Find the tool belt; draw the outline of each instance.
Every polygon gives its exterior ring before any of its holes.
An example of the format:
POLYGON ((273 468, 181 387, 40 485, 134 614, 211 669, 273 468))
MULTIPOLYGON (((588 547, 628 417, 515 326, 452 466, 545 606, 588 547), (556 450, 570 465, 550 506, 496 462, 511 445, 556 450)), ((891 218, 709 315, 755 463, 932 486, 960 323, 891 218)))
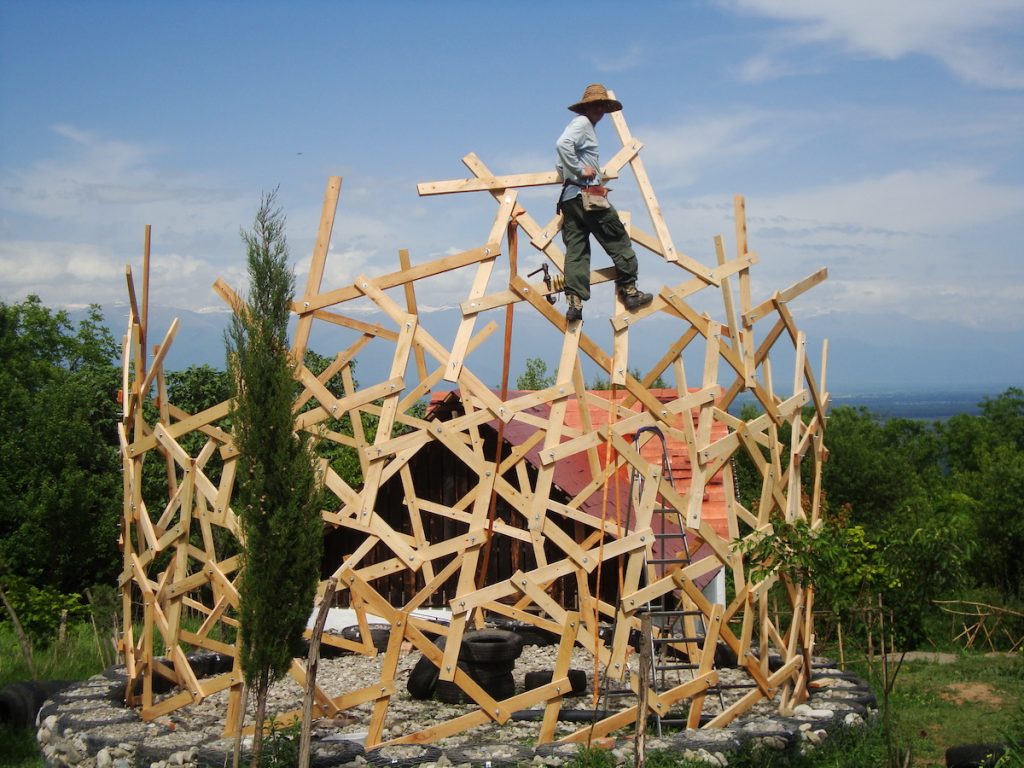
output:
POLYGON ((581 192, 582 203, 584 211, 594 211, 607 209, 611 207, 610 201, 608 199, 609 188, 599 185, 584 185, 571 180, 565 180, 563 183, 562 192, 559 196, 559 201, 556 206, 556 214, 561 212, 561 198, 564 193, 565 188, 570 185, 576 186, 580 188, 581 192))

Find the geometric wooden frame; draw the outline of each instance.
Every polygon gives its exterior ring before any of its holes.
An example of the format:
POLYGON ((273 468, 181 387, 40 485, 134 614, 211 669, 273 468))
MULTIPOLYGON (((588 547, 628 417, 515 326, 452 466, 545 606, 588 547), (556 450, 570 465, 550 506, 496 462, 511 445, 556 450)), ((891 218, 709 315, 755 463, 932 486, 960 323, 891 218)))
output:
MULTIPOLYGON (((627 674, 628 635, 643 604, 665 594, 701 611, 708 628, 706 641, 686 648, 699 673, 667 690, 647 690, 647 705, 653 713, 688 701, 690 724, 698 724, 718 675, 713 662, 717 640, 730 646, 753 685, 748 694, 711 718, 706 727, 722 727, 760 700, 777 697, 783 712, 806 698, 813 642, 813 588, 787 584, 788 624, 772 617, 766 597, 773 581, 753 582, 747 557, 734 546, 746 537, 800 519, 820 526, 821 472, 827 453, 823 438, 829 398, 824 384, 825 346, 817 379, 788 303, 826 278, 825 269, 754 304, 751 272, 759 257, 748 248, 744 200, 734 199, 736 256, 728 260, 721 236, 706 263, 676 250, 640 156, 642 147, 620 113, 610 113, 622 145, 602 171, 607 179, 632 170, 653 227, 649 234, 623 213, 634 244, 684 271, 680 283, 662 286, 649 306, 628 313, 615 297, 612 348, 604 350, 579 323, 570 327, 546 298, 552 287, 522 278, 514 267, 520 231, 558 273, 565 257, 555 242, 560 217, 539 225, 518 198, 520 187, 559 183, 552 172, 494 176, 474 154, 463 159, 471 178, 419 184, 420 195, 483 192, 494 197, 498 210, 480 247, 413 266, 402 250, 398 270, 325 289, 322 283, 342 179, 329 179, 307 285, 295 303, 294 356, 303 360, 314 323, 330 323, 355 337, 319 377, 300 365, 294 429, 358 449, 364 484, 352 488, 326 464, 323 481, 337 502, 322 513, 326 525, 347 527, 365 537, 334 574, 364 629, 364 642, 329 637, 328 643, 374 656, 366 615, 382 616, 393 626, 378 683, 332 698, 317 690, 316 713, 328 716, 373 701, 367 745, 380 744, 392 697, 405 694, 394 675, 404 644, 415 647, 470 696, 477 707, 455 720, 393 738, 397 742, 429 742, 488 722, 505 723, 516 709, 544 706, 537 742, 552 741, 574 644, 588 649, 604 674, 638 688, 647 684, 627 674), (454 663, 462 634, 494 613, 530 623, 562 635, 552 683, 497 702, 454 663), (504 400, 472 372, 471 353, 496 326, 476 327, 485 312, 511 307, 542 316, 560 353, 553 387, 504 400), (419 497, 407 465, 427 443, 441 445, 477 475, 476 487, 456 504, 445 507, 419 497), (679 511, 690 533, 711 548, 712 557, 667 574, 650 569, 655 495, 679 511), (458 330, 448 344, 433 336, 419 320, 416 303, 435 277, 458 270, 472 275, 458 330), (629 528, 580 511, 580 504, 624 467, 647 479, 629 528), (692 473, 685 487, 672 486, 627 438, 644 426, 656 426, 687 445, 692 473), (481 425, 532 419, 541 460, 532 476, 524 470, 524 450, 497 458, 482 451, 481 425), (533 547, 533 565, 497 583, 479 585, 475 576, 486 544, 508 536, 533 547), (567 402, 593 403, 584 383, 580 354, 604 371, 622 396, 601 401, 611 417, 602 425, 564 423, 567 402), (659 362, 639 380, 630 374, 629 339, 654 315, 670 317, 676 330, 659 362), (445 381, 459 386, 465 414, 446 422, 415 417, 413 406, 445 381), (552 500, 554 466, 571 457, 583 457, 593 481, 570 503, 552 500), (370 343, 392 345, 392 365, 386 379, 357 387, 351 362, 370 343), (744 508, 733 489, 731 458, 748 453, 762 481, 757 508, 744 508), (701 519, 704 487, 716 475, 724 476, 728 533, 722 536, 701 519), (408 520, 399 527, 387 523, 375 508, 380 487, 387 482, 403 482, 408 520), (448 579, 458 579, 447 627, 416 617, 416 610, 448 579), (403 570, 415 573, 420 589, 393 606, 373 587, 377 580, 403 570), (595 568, 623 563, 624 583, 615 605, 590 592, 595 568), (728 605, 710 603, 694 581, 717 566, 726 569, 734 596, 728 605), (422 519, 438 514, 461 523, 461 534, 438 542, 424 538, 422 519), (771 367, 779 344, 794 357, 792 387, 780 392, 771 367), (491 497, 497 495, 521 514, 521 527, 487 519, 491 497), (691 298, 709 291, 721 296, 722 316, 718 321, 693 309, 691 298), (557 579, 574 579, 580 604, 561 606, 548 593, 557 579), (728 412, 740 392, 753 393, 762 414, 746 421, 728 412), (369 300, 388 319, 374 325, 345 310, 355 300, 369 300), (652 396, 649 386, 661 375, 674 378, 678 397, 667 404, 652 396), (682 353, 703 347, 703 370, 687 376, 682 353), (491 289, 493 267, 502 258, 509 260, 509 284, 491 289), (392 555, 371 565, 363 562, 369 550, 383 545, 392 555), (364 412, 379 420, 372 440, 360 428, 364 412), (539 421, 525 412, 540 403, 549 406, 549 418, 539 421), (609 643, 598 640, 599 621, 615 627, 609 643), (558 523, 572 520, 585 535, 571 538, 558 523), (727 436, 711 440, 715 421, 727 426, 727 436), (354 426, 348 435, 336 427, 345 414, 354 426), (788 445, 778 438, 783 423, 790 424, 788 445), (443 651, 431 641, 439 633, 449 639, 443 651), (782 657, 779 667, 768 668, 769 652, 782 657)), ((123 348, 124 417, 119 429, 124 482, 121 577, 129 700, 149 720, 230 688, 226 730, 233 733, 242 721, 242 677, 230 630, 237 626, 240 529, 232 504, 237 453, 225 423, 229 402, 191 414, 168 402, 162 364, 178 330, 177 320, 148 353, 148 279, 140 306, 129 269, 130 318, 123 348), (210 679, 197 679, 184 656, 187 648, 212 649, 235 657, 234 670, 210 679), (162 699, 153 692, 154 676, 172 680, 179 689, 162 699), (161 497, 147 498, 154 471, 163 477, 161 497), (186 611, 202 618, 197 629, 182 625, 186 611), (143 415, 147 399, 157 404, 155 420, 143 415), (137 636, 131 621, 141 610, 142 626, 137 636), (162 657, 154 651, 159 640, 169 651, 162 657)), ((608 733, 635 720, 635 706, 567 737, 566 741, 608 733)), ((240 305, 232 288, 219 279, 214 288, 233 309, 240 305)), ((613 268, 594 270, 593 286, 613 280, 613 268)), ((295 659, 291 675, 304 682, 304 665, 295 659)))

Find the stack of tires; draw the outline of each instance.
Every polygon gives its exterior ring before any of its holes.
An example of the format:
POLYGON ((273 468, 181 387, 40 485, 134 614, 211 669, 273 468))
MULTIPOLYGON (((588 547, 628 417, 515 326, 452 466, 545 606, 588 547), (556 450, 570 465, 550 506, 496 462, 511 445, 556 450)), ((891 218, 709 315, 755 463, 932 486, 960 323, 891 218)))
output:
MULTIPOLYGON (((487 694, 496 699, 505 699, 515 694, 515 684, 512 673, 523 646, 522 638, 514 632, 495 629, 487 629, 464 633, 458 657, 458 666, 472 678, 487 694)), ((455 682, 440 680, 438 668, 426 657, 421 657, 410 673, 407 684, 408 691, 415 698, 423 700, 433 697, 446 703, 466 703, 472 701, 455 682)), ((439 637, 434 641, 440 648, 444 649, 444 637, 439 637)))

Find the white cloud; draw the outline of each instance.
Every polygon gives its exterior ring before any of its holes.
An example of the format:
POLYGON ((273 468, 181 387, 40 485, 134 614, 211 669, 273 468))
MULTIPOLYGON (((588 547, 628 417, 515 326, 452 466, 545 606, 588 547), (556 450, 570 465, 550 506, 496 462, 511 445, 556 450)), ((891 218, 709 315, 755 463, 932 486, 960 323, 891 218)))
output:
MULTIPOLYGON (((127 296, 125 269, 127 259, 104 245, 66 241, 16 240, 0 242, 0 293, 5 299, 20 300, 30 294, 38 294, 46 304, 53 306, 80 306, 90 303, 112 304, 125 301, 127 296)), ((161 253, 151 261, 150 287, 152 295, 159 295, 162 303, 185 308, 199 308, 221 303, 210 287, 223 270, 196 257, 174 253, 161 253)), ((142 290, 142 276, 140 266, 133 267, 133 277, 137 293, 142 290)), ((238 279, 238 272, 229 270, 225 277, 238 279)))
POLYGON ((759 201, 759 209, 768 208, 764 214, 767 219, 791 230, 821 227, 842 235, 886 237, 905 235, 936 237, 963 231, 974 226, 1024 214, 1024 188, 995 182, 987 169, 962 166, 919 170, 901 170, 878 176, 776 196, 766 203, 759 201))
POLYGON ((98 137, 70 125, 57 125, 52 132, 65 140, 54 155, 5 172, 0 179, 0 208, 5 232, 18 233, 0 247, 0 296, 9 297, 38 293, 47 304, 64 305, 125 300, 125 264, 132 264, 139 284, 145 224, 152 224, 151 284, 165 302, 193 310, 220 303, 210 288, 217 276, 233 274, 243 252, 237 235, 240 223, 252 219, 241 194, 226 190, 221 184, 200 174, 160 169, 161 154, 152 147, 98 137))
MULTIPOLYGON (((769 151, 777 151, 782 144, 792 142, 792 134, 781 129, 792 121, 792 116, 772 115, 756 111, 746 112, 694 119, 667 126, 639 126, 634 133, 645 144, 641 154, 645 165, 656 170, 662 179, 660 189, 664 190, 691 184, 709 168, 769 151)), ((628 166, 623 171, 623 176, 631 176, 628 166)))
MULTIPOLYGON (((747 201, 749 245, 762 259, 753 272, 756 303, 826 265, 830 279, 798 300, 802 311, 818 312, 831 310, 900 312, 921 320, 954 320, 973 324, 996 323, 1003 327, 1024 327, 1024 274, 1012 244, 996 240, 1008 231, 1004 223, 1018 221, 1024 214, 1024 188, 996 182, 986 169, 963 166, 920 170, 904 170, 747 201)), ((687 234, 688 240, 676 244, 706 264, 715 263, 710 239, 718 232, 725 236, 727 254, 733 254, 734 242, 731 200, 700 198, 665 210, 673 231, 687 234)))
MULTIPOLYGON (((1024 19, 1024 6, 1017 0, 902 0, 841 0, 835 3, 816 0, 721 0, 721 4, 734 10, 792 22, 798 26, 784 32, 779 41, 792 46, 839 43, 848 53, 890 59, 917 53, 936 58, 963 80, 989 87, 1015 89, 1024 87, 1024 62, 1017 43, 1005 35, 1024 19)), ((751 79, 775 75, 791 66, 776 60, 785 57, 785 49, 753 56, 743 71, 751 79)))

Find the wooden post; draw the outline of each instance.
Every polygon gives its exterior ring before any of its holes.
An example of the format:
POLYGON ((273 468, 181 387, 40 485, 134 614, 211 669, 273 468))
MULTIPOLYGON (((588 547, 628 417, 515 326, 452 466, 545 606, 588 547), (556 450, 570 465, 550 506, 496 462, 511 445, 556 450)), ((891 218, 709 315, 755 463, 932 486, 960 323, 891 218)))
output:
POLYGON ((147 341, 149 322, 148 310, 149 306, 150 280, 151 236, 151 225, 146 224, 144 234, 143 276, 142 281, 142 299, 141 314, 139 318, 140 328, 140 346, 143 352, 142 365, 140 373, 143 378, 146 374, 145 357, 147 346, 147 341))
POLYGON ((635 768, 644 768, 646 761, 646 741, 648 710, 648 691, 654 680, 654 673, 652 659, 652 623, 650 614, 645 612, 641 617, 641 643, 637 683, 638 699, 635 729, 635 768))
POLYGON ((332 578, 327 581, 310 640, 301 725, 300 744, 298 763, 299 768, 308 768, 310 761, 311 733, 311 722, 319 660, 320 643, 326 621, 332 605, 337 584, 337 578, 332 578))

